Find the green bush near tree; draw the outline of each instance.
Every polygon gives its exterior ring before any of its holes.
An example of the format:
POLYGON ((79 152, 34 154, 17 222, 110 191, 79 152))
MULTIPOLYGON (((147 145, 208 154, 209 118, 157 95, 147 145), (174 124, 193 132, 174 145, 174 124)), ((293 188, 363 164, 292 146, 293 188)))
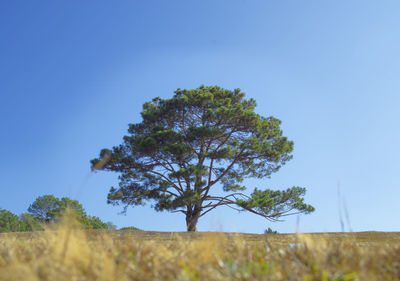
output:
POLYGON ((130 227, 123 227, 118 230, 142 230, 138 228, 133 226, 128 226, 130 227))
POLYGON ((267 228, 264 232, 264 234, 278 234, 278 231, 275 231, 270 228, 267 228))
POLYGON ((7 210, 0 208, 0 232, 23 232, 43 230, 45 225, 51 223, 57 223, 61 217, 68 209, 72 211, 72 214, 76 216, 77 221, 81 223, 86 229, 105 229, 109 230, 116 229, 116 226, 111 222, 104 222, 98 217, 88 215, 82 205, 76 200, 71 199, 67 197, 58 198, 53 195, 44 195, 36 198, 34 202, 28 207, 28 213, 24 213, 18 216, 7 210))

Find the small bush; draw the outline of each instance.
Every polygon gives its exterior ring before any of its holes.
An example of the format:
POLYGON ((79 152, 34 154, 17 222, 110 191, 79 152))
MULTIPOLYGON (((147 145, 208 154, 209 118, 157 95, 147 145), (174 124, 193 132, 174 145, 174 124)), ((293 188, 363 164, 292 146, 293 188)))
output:
POLYGON ((264 233, 265 234, 278 234, 278 232, 273 230, 270 228, 269 228, 265 230, 264 233))
POLYGON ((133 226, 128 226, 130 227, 123 227, 119 229, 121 230, 142 230, 138 228, 133 226))

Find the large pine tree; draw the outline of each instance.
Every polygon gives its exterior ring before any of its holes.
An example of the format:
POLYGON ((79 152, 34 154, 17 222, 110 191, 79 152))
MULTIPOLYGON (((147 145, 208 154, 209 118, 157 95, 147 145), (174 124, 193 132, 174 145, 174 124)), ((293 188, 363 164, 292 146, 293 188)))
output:
POLYGON ((170 100, 157 97, 143 105, 142 122, 135 124, 129 124, 128 135, 123 137, 123 143, 110 149, 103 149, 100 153, 100 157, 92 160, 92 168, 120 173, 118 188, 112 187, 108 195, 108 202, 112 204, 123 204, 126 210, 127 206, 141 205, 147 200, 155 200, 154 208, 158 211, 167 210, 173 212, 182 212, 186 217, 187 231, 196 231, 196 226, 199 218, 215 208, 224 205, 239 210, 246 210, 275 222, 282 216, 315 211, 313 207, 304 203, 305 188, 294 187, 281 191, 255 189, 250 196, 243 192, 248 188, 241 183, 246 177, 264 178, 269 176, 292 158, 293 142, 284 137, 280 128, 281 121, 273 117, 263 117, 255 113, 256 102, 252 99, 244 99, 245 94, 239 89, 232 91, 215 86, 210 87, 202 86, 197 89, 189 90, 178 89, 170 100), (226 192, 225 196, 214 194, 217 187, 226 192))

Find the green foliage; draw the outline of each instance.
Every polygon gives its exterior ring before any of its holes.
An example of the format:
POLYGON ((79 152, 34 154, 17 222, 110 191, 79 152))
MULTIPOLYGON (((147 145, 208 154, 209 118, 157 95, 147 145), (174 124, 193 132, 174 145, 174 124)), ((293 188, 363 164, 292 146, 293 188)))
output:
POLYGON ((55 208, 52 212, 54 218, 56 218, 63 214, 67 209, 73 210, 73 212, 77 217, 80 222, 86 225, 87 224, 90 224, 90 219, 87 215, 86 212, 83 207, 77 200, 73 200, 67 197, 63 197, 57 202, 59 202, 57 208, 55 208), (86 224, 86 219, 88 222, 86 224))
POLYGON ((278 232, 273 230, 272 229, 268 227, 264 232, 264 234, 278 234, 278 232))
POLYGON ((130 227, 123 227, 118 230, 141 230, 139 228, 132 226, 128 226, 130 227))
POLYGON ((100 220, 101 219, 95 216, 86 216, 84 220, 84 224, 87 228, 94 229, 109 229, 108 226, 108 224, 100 220))
POLYGON ((111 230, 116 229, 116 226, 110 222, 105 223, 99 218, 95 216, 90 216, 86 214, 86 212, 82 206, 77 200, 73 200, 67 197, 57 198, 52 195, 46 195, 38 197, 29 207, 28 210, 29 213, 22 213, 19 217, 6 210, 0 208, 0 232, 16 232, 20 231, 22 232, 43 230, 43 224, 53 222, 57 222, 62 215, 68 210, 66 209, 72 210, 72 214, 76 216, 76 218, 85 228, 92 229, 107 229, 111 230))
POLYGON ((49 222, 55 218, 55 214, 54 211, 58 208, 60 204, 59 200, 52 195, 46 195, 38 197, 30 206, 29 205, 28 211, 30 214, 34 216, 36 220, 44 223, 45 222, 49 222))
POLYGON ((265 190, 263 191, 256 188, 250 197, 248 197, 245 199, 239 199, 236 201, 238 205, 244 209, 248 210, 252 210, 257 213, 267 215, 269 220, 276 221, 281 217, 286 216, 287 210, 297 210, 297 213, 304 213, 308 214, 314 211, 314 207, 310 205, 305 204, 303 197, 306 191, 306 188, 297 187, 293 187, 283 191, 265 190))
POLYGON ((33 215, 26 213, 24 213, 20 215, 20 227, 19 231, 24 232, 34 231, 38 231, 43 230, 42 224, 37 220, 35 218, 33 215))
POLYGON ((41 223, 36 220, 32 215, 24 213, 19 217, 9 211, 0 208, 0 232, 23 232, 30 231, 43 230, 41 223))
POLYGON ((110 230, 116 230, 117 228, 117 226, 111 222, 107 222, 106 225, 107 223, 107 229, 110 230))
POLYGON ((111 187, 108 197, 108 203, 116 205, 123 204, 125 212, 128 206, 142 205, 148 200, 156 203, 152 206, 158 211, 166 210, 185 213, 188 231, 196 230, 197 219, 219 206, 224 205, 254 213, 273 221, 282 216, 297 213, 310 213, 315 209, 303 203, 304 188, 294 187, 278 194, 271 190, 260 191, 256 189, 250 197, 240 192, 248 189, 242 183, 245 178, 264 178, 279 170, 292 156, 293 142, 284 137, 280 128, 281 121, 271 116, 263 117, 254 112, 257 103, 252 99, 244 99, 245 94, 239 89, 231 91, 215 86, 210 87, 202 86, 192 90, 176 90, 174 96, 170 99, 155 98, 143 105, 142 122, 135 124, 129 124, 128 135, 123 137, 123 143, 110 149, 103 149, 100 153, 100 157, 91 161, 93 170, 113 171, 119 173, 119 188, 111 187), (211 193, 219 183, 223 191, 228 192, 228 196, 218 196, 211 193))
POLYGON ((19 231, 19 217, 8 211, 0 208, 0 232, 14 232, 19 231))
POLYGON ((28 209, 28 211, 33 218, 37 221, 47 223, 52 222, 56 222, 61 216, 68 209, 72 210, 72 212, 76 217, 79 222, 87 228, 92 229, 108 229, 109 225, 107 223, 103 222, 96 216, 91 216, 87 215, 83 207, 77 200, 73 200, 67 197, 64 197, 60 199, 52 195, 45 195, 39 197, 32 203, 28 209))

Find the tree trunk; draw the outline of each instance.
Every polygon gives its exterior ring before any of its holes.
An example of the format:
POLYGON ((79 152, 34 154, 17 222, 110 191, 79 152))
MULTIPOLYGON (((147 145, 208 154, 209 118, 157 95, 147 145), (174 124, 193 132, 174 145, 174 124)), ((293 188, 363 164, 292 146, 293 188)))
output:
POLYGON ((195 207, 193 211, 187 212, 186 217, 187 231, 190 232, 196 232, 197 230, 196 226, 200 215, 200 209, 195 207))

